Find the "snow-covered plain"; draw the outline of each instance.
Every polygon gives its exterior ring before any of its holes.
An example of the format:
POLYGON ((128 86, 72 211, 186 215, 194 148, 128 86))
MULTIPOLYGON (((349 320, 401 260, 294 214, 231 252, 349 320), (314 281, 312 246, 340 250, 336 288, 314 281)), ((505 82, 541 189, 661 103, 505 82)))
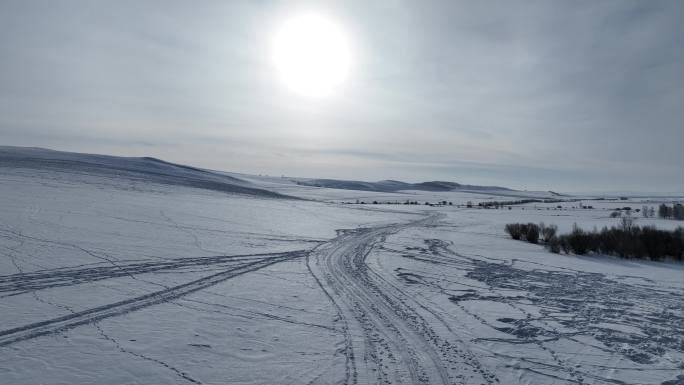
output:
MULTIPOLYGON (((237 181, 210 178, 222 186, 220 191, 141 177, 87 169, 47 169, 26 163, 0 162, 0 384, 610 384, 684 384, 684 265, 666 262, 629 261, 603 256, 581 257, 549 254, 540 246, 509 240, 502 229, 505 222, 552 222, 567 232, 575 222, 588 229, 616 223, 609 215, 613 207, 641 207, 649 198, 627 201, 583 201, 596 209, 572 209, 579 204, 528 204, 505 211, 450 206, 339 204, 360 199, 472 202, 512 199, 483 192, 417 192, 374 193, 300 186, 285 178, 235 176, 237 181), (261 189, 306 199, 287 199, 257 193, 261 189), (241 186, 240 194, 225 191, 233 181, 241 186)), ((638 219, 666 229, 678 225, 672 220, 638 219)))

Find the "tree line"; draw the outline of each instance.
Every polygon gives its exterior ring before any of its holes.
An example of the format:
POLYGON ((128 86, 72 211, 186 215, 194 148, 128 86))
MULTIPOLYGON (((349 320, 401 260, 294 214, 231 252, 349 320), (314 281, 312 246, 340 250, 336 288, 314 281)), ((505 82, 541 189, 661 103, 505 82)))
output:
POLYGON ((684 205, 676 203, 671 206, 664 204, 660 204, 658 211, 658 216, 665 219, 669 219, 684 220, 684 205))
POLYGON ((490 208, 492 207, 497 208, 505 206, 518 205, 526 204, 531 203, 552 203, 573 202, 577 200, 548 199, 520 199, 522 200, 499 201, 489 201, 477 203, 479 207, 490 208))
POLYGON ((557 229, 555 225, 546 226, 542 223, 538 225, 533 223, 513 223, 505 225, 505 230, 513 239, 526 241, 537 244, 541 240, 549 251, 556 253, 564 252, 566 254, 573 253, 579 255, 584 255, 590 253, 613 255, 623 258, 648 259, 657 261, 669 257, 679 261, 684 261, 684 228, 680 227, 672 231, 656 229, 653 225, 641 227, 633 224, 633 218, 623 217, 618 226, 604 227, 600 230, 586 231, 575 224, 570 234, 557 235, 557 229))

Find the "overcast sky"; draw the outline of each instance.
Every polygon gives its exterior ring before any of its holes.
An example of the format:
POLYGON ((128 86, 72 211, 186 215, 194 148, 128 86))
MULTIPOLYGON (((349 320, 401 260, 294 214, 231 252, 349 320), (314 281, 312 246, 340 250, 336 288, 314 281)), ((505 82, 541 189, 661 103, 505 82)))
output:
POLYGON ((394 179, 409 181, 441 180, 529 189, 569 191, 621 190, 683 192, 684 184, 684 1, 356 1, 334 2, 218 1, 10 1, 0 1, 0 144, 45 147, 62 150, 132 156, 153 156, 176 162, 217 169, 259 174, 375 180, 394 179), (352 66, 345 82, 326 98, 299 96, 283 86, 274 67, 271 43, 279 26, 295 14, 312 11, 331 19, 346 33, 352 51, 352 66))

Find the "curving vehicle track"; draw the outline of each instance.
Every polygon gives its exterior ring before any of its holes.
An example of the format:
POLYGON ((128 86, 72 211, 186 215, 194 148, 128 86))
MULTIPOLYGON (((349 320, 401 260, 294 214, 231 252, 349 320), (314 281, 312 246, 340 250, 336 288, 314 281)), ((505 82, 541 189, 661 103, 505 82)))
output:
MULTIPOLYGON (((306 335, 310 327, 323 332, 326 343, 338 343, 330 356, 330 346, 324 345, 306 378, 309 384, 459 384, 463 385, 516 383, 601 384, 682 384, 682 324, 684 313, 680 288, 659 286, 653 281, 557 267, 538 262, 526 262, 507 258, 487 257, 455 251, 456 244, 439 238, 443 228, 451 223, 440 214, 433 214, 414 221, 338 231, 337 237, 310 249, 286 252, 192 257, 176 259, 110 261, 111 266, 102 262, 0 276, 0 297, 9 302, 28 293, 38 301, 67 310, 71 313, 0 331, 0 347, 5 353, 24 348, 17 343, 92 324, 100 337, 124 353, 169 369, 184 383, 220 383, 189 362, 168 359, 169 351, 148 354, 102 327, 98 322, 175 300, 239 276, 253 274, 298 284, 289 290, 293 297, 312 295, 295 305, 257 299, 258 303, 289 310, 283 313, 258 310, 258 306, 246 311, 303 328, 297 331, 306 335), (162 285, 163 289, 82 310, 39 297, 40 291, 79 285, 117 278, 164 272, 182 272, 188 269, 208 274, 193 280, 162 285), (280 262, 293 262, 288 268, 259 271, 280 262), (329 315, 328 299, 336 311, 331 326, 329 315), (643 372, 654 377, 656 381, 638 379, 643 372), (309 310, 298 308, 309 300, 309 310)), ((237 296, 238 302, 230 302, 230 293, 208 293, 227 301, 194 300, 190 311, 204 311, 217 321, 246 303, 237 296)), ((310 341, 293 339, 302 349, 286 345, 284 354, 304 354, 310 341)), ((186 345, 206 350, 207 355, 216 354, 208 344, 186 345)), ((301 377, 283 383, 302 383, 301 377)), ((254 286, 259 294, 265 288, 254 286)))
POLYGON ((343 378, 338 382, 346 384, 459 384, 470 383, 474 380, 473 376, 466 378, 463 373, 477 373, 476 383, 498 384, 496 377, 485 369, 470 352, 463 348, 456 334, 440 315, 413 299, 398 286, 385 279, 366 265, 366 257, 390 235, 407 228, 417 226, 430 226, 439 219, 440 215, 433 215, 426 218, 407 223, 345 231, 332 241, 321 246, 306 258, 309 269, 338 311, 338 320, 344 333, 345 346, 342 350, 346 364, 343 378), (448 333, 436 332, 433 325, 439 325, 448 333))

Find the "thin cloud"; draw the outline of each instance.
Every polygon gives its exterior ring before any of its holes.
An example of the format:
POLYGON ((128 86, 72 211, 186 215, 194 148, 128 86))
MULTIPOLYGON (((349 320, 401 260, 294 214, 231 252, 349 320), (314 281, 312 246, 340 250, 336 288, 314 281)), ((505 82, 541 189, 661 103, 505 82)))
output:
POLYGON ((372 179, 445 180, 538 189, 615 189, 683 191, 681 145, 684 141, 684 46, 684 3, 677 1, 584 1, 567 3, 486 1, 376 2, 205 2, 200 6, 174 1, 163 6, 144 2, 97 3, 82 1, 59 3, 29 2, 0 3, 0 134, 5 144, 63 148, 74 151, 149 155, 211 168, 245 172, 372 179), (309 100, 293 95, 279 83, 268 48, 277 24, 294 11, 314 8, 341 23, 352 41, 355 61, 349 78, 336 95, 324 100, 309 100))

